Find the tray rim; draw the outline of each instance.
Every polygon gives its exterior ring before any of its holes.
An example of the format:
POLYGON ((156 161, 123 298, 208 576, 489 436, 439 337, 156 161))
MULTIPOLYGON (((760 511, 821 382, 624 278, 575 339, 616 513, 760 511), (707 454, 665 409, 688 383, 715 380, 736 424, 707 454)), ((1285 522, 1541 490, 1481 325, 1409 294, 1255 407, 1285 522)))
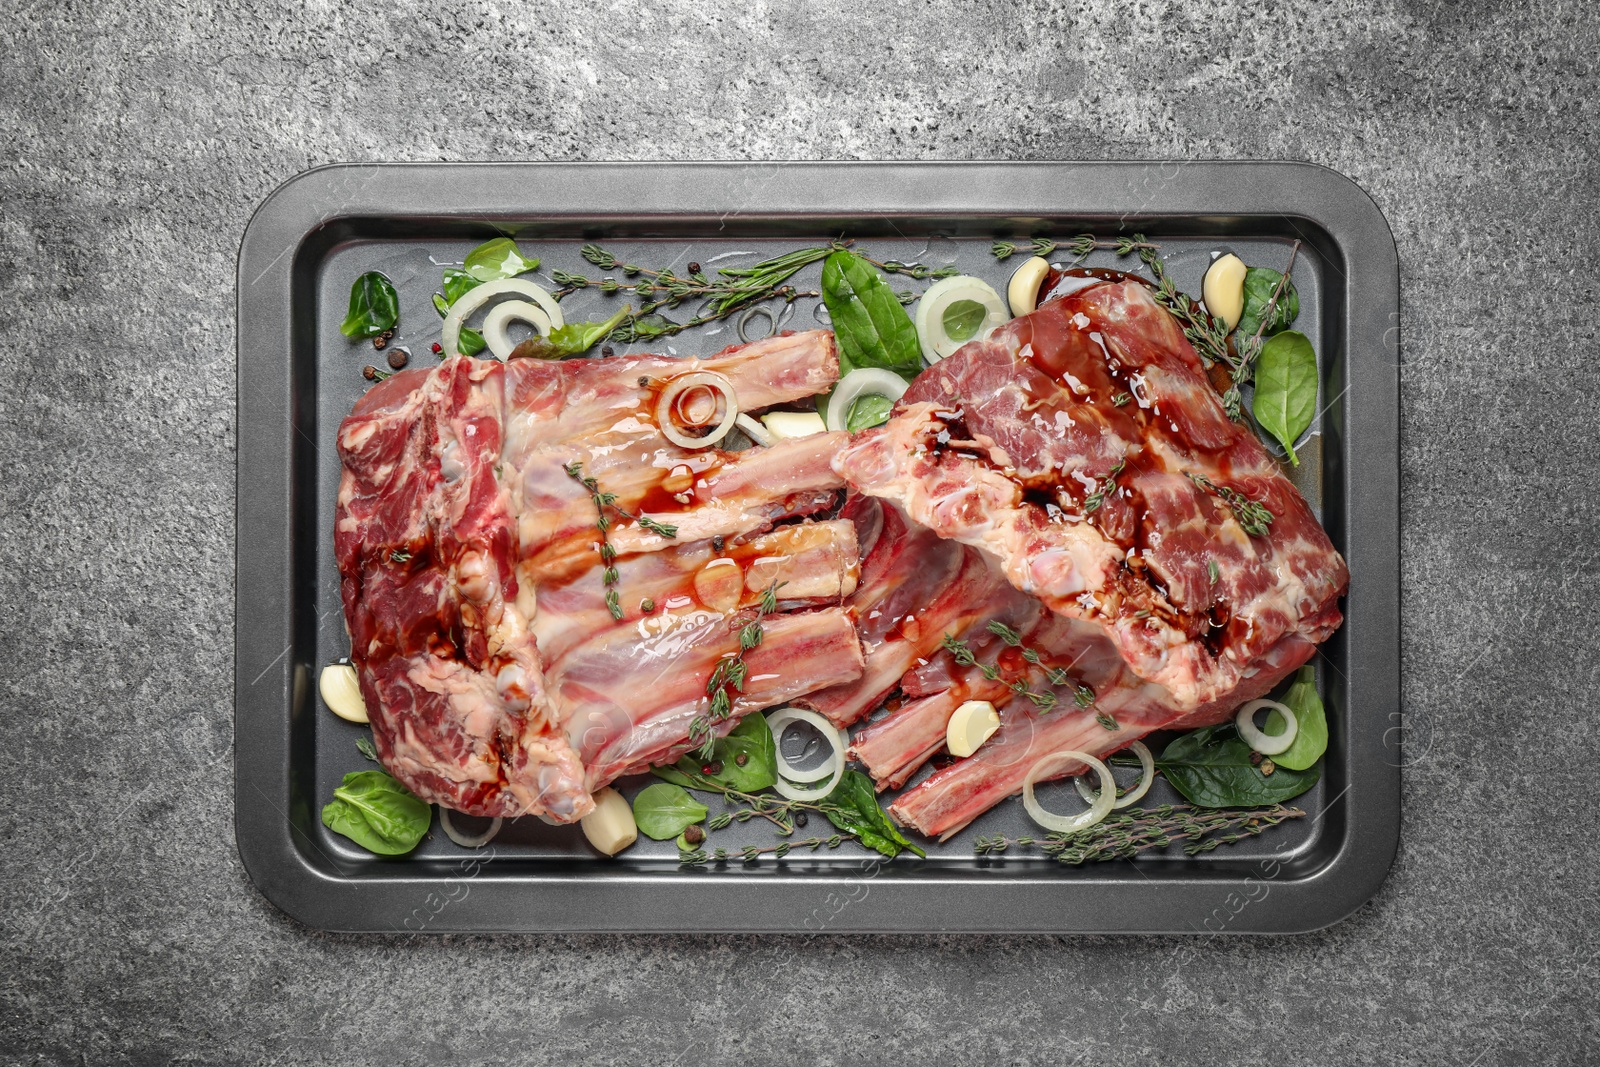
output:
POLYGON ((1260 880, 1261 896, 1250 895, 1252 876, 1135 880, 1077 872, 1072 879, 1005 880, 962 871, 862 869, 872 884, 818 930, 795 923, 783 900, 815 901, 860 884, 864 874, 775 870, 547 873, 478 879, 422 924, 428 932, 1297 933, 1331 926, 1370 899, 1387 876, 1399 843, 1401 762, 1398 753, 1399 710, 1399 479, 1398 258, 1391 230, 1373 199, 1350 179, 1324 166, 1299 162, 1153 160, 1080 162, 334 163, 299 173, 268 195, 247 223, 238 255, 235 657, 235 837, 241 860, 255 885, 277 907, 310 927, 336 931, 416 932, 402 920, 436 897, 456 864, 395 864, 393 874, 339 877, 310 863, 291 837, 288 709, 313 681, 292 663, 292 462, 291 330, 293 267, 307 240, 330 224, 376 216, 446 219, 538 217, 724 218, 733 213, 798 219, 822 216, 1059 215, 1156 219, 1206 216, 1304 218, 1332 238, 1345 262, 1344 370, 1348 392, 1343 471, 1347 562, 1362 585, 1346 602, 1350 705, 1373 709, 1350 732, 1350 772, 1343 834, 1332 859, 1304 877, 1260 880), (1200 886, 1221 906, 1236 898, 1247 900, 1216 930, 1196 924, 1179 904, 1200 886), (726 193, 742 184, 747 198, 730 213, 726 193))

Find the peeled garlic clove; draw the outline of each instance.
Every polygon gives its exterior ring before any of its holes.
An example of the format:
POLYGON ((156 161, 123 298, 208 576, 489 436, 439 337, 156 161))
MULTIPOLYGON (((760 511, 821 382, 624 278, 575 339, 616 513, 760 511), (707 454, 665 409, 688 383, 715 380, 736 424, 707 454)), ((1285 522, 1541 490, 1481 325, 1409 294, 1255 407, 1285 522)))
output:
POLYGON ((629 803, 614 788, 606 787, 593 795, 595 806, 593 811, 581 818, 581 827, 586 837, 597 850, 609 856, 616 854, 634 843, 637 838, 637 825, 629 803))
POLYGON ((994 704, 988 701, 967 701, 958 707, 952 715, 947 728, 947 748, 951 755, 961 758, 969 757, 998 730, 1000 723, 994 704))
POLYGON ((693 584, 696 596, 707 608, 726 614, 736 610, 740 601, 745 581, 743 571, 734 560, 723 558, 712 559, 694 575, 693 584))
POLYGON ((1243 289, 1247 268, 1240 258, 1230 253, 1220 257, 1212 263, 1205 274, 1202 286, 1202 296, 1208 312, 1223 323, 1230 332, 1237 326, 1242 315, 1244 300, 1243 289))
POLYGON ((1050 267, 1048 261, 1041 257, 1035 256, 1021 264, 1013 274, 1008 286, 1007 299, 1012 315, 1017 316, 1029 314, 1036 310, 1039 289, 1050 267))
POLYGON ((826 432, 827 428, 821 416, 814 412, 770 412, 761 417, 762 422, 772 435, 779 439, 803 437, 826 432))
POLYGON ((357 723, 369 723, 369 718, 364 703, 355 669, 350 664, 331 664, 323 668, 319 677, 319 692, 325 704, 340 718, 357 723))

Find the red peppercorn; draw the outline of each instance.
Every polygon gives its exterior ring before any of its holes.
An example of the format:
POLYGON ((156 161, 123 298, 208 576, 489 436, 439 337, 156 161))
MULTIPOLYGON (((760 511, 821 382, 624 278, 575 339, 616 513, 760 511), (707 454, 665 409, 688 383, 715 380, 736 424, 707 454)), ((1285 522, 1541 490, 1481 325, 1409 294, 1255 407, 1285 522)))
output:
POLYGON ((442 353, 442 344, 436 342, 431 345, 431 349, 435 354, 442 353))

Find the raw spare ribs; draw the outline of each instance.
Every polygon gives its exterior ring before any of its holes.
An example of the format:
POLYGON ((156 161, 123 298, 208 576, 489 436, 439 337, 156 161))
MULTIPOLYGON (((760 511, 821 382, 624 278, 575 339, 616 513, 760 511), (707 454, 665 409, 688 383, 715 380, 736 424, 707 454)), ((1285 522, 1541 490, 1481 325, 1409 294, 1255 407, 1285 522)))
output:
POLYGON ((831 334, 788 334, 700 360, 637 357, 502 364, 461 359, 395 376, 368 392, 338 433, 344 460, 335 538, 353 654, 383 765, 421 796, 473 814, 577 819, 605 783, 686 752, 691 721, 706 709, 705 681, 772 582, 785 582, 725 731, 743 713, 789 701, 850 728, 889 701, 890 712, 857 730, 851 748, 882 788, 900 789, 943 749, 948 717, 967 698, 994 701, 1002 729, 973 756, 938 768, 891 803, 891 815, 928 836, 949 836, 1019 788, 1038 758, 1066 747, 1104 755, 1156 729, 1208 725, 1276 685, 1338 627, 1347 571, 1321 527, 1250 430, 1228 420, 1198 358, 1173 320, 1136 279, 1093 279, 924 371, 885 426, 850 436, 829 433, 739 452, 680 450, 653 425, 654 398, 667 378, 703 368, 728 376, 746 412, 800 400, 829 390, 839 374, 831 334), (574 461, 625 509, 678 527, 671 540, 614 514, 619 622, 607 608, 594 501, 567 469, 574 461), (975 661, 957 662, 945 639, 962 638, 975 661))
POLYGON ((648 356, 562 362, 449 360, 436 369, 399 373, 370 390, 340 427, 338 442, 344 465, 336 522, 336 548, 352 651, 382 764, 419 796, 471 814, 573 821, 592 809, 591 794, 629 769, 677 757, 705 704, 705 682, 719 658, 739 648, 737 635, 764 589, 781 582, 780 613, 764 619, 764 641, 745 655, 748 679, 724 731, 742 714, 857 678, 863 665, 854 623, 838 602, 854 590, 859 569, 854 524, 842 520, 773 525, 836 507, 842 482, 829 465, 842 441, 828 434, 738 453, 681 450, 659 434, 653 421, 654 398, 669 377, 705 368, 727 376, 746 410, 799 400, 831 388, 839 372, 831 333, 813 332, 768 339, 701 361, 648 356), (610 531, 623 619, 614 621, 606 604, 595 501, 566 468, 573 462, 629 513, 647 512, 678 528, 671 540, 619 519, 610 531))

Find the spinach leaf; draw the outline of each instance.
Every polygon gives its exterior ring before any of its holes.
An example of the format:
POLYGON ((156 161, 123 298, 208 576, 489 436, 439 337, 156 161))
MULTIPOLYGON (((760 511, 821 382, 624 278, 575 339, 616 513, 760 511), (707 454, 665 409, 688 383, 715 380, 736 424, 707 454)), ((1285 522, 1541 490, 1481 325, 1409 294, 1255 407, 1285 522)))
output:
POLYGON ((377 854, 398 855, 411 851, 419 843, 431 824, 432 808, 383 771, 367 770, 346 774, 334 794, 334 800, 322 808, 321 818, 325 826, 377 854))
MULTIPOLYGON (((486 348, 486 342, 479 332, 464 326, 459 330, 458 347, 462 355, 473 356, 486 348)), ((446 317, 452 300, 436 292, 433 296, 433 305, 441 317, 446 317)), ((447 290, 450 284, 447 276, 446 285, 447 290)))
POLYGON ((875 394, 865 394, 854 402, 846 417, 846 428, 851 432, 883 424, 888 421, 893 404, 888 398, 875 394))
POLYGON ((590 322, 570 323, 552 330, 549 337, 534 336, 518 344, 510 354, 510 358, 560 359, 583 353, 606 337, 632 314, 632 306, 626 306, 604 322, 590 322))
POLYGON ((393 328, 398 320, 398 300, 396 290, 388 278, 380 272, 370 271, 360 275, 352 285, 347 314, 340 327, 341 333, 352 340, 376 337, 393 328))
POLYGON ((1287 331, 1270 338, 1263 346, 1257 361, 1252 411, 1257 421, 1281 442, 1294 466, 1300 465, 1292 443, 1308 428, 1315 413, 1319 381, 1315 354, 1309 339, 1299 332, 1287 331))
POLYGON ((946 307, 943 313, 941 324, 946 336, 952 340, 961 341, 969 339, 977 332, 987 313, 987 309, 981 304, 972 300, 956 300, 946 307))
POLYGON ((822 295, 831 319, 838 344, 841 376, 858 367, 876 367, 890 370, 910 379, 922 370, 921 350, 914 324, 891 288, 872 266, 848 251, 840 250, 830 254, 824 263, 822 275, 822 295))
POLYGON ((496 238, 480 245, 467 255, 464 262, 465 272, 480 282, 486 282, 509 278, 535 269, 540 264, 538 259, 528 259, 523 256, 514 241, 509 238, 496 238))
MULTIPOLYGON (((1325 753, 1328 741, 1328 727, 1324 706, 1316 689, 1314 669, 1309 665, 1301 668, 1281 700, 1295 714, 1298 730, 1295 740, 1287 750, 1271 758, 1278 767, 1304 771, 1313 766, 1325 753)), ((1269 735, 1279 734, 1286 726, 1282 716, 1275 710, 1270 712, 1262 731, 1269 735)))
MULTIPOLYGON (((1248 338, 1254 335, 1262 320, 1262 316, 1281 277, 1281 272, 1265 268, 1247 268, 1244 284, 1244 301, 1242 314, 1236 329, 1238 338, 1248 338)), ((1286 285, 1263 332, 1263 336, 1270 336, 1288 328, 1298 316, 1299 302, 1297 291, 1291 278, 1286 285)))
POLYGON ((443 292, 447 308, 467 292, 483 283, 465 271, 455 268, 446 268, 443 273, 443 292))
POLYGON ((748 714, 727 736, 715 740, 712 759, 703 763, 690 754, 680 758, 674 768, 654 767, 652 772, 667 781, 692 789, 731 789, 739 792, 753 793, 774 785, 777 777, 777 751, 770 729, 761 713, 748 714), (704 767, 720 765, 720 769, 711 774, 704 773, 704 767), (743 765, 738 761, 741 756, 745 757, 743 765))
POLYGON ((665 840, 675 837, 688 827, 704 819, 708 812, 707 807, 694 800, 680 785, 658 782, 645 788, 633 800, 634 817, 640 831, 654 840, 665 840))
POLYGON ((1213 808, 1256 806, 1286 801, 1308 790, 1321 777, 1318 770, 1301 770, 1278 766, 1270 776, 1251 763, 1252 750, 1239 737, 1233 724, 1229 722, 1181 735, 1168 744, 1156 763, 1163 774, 1184 797, 1197 806, 1213 808))
POLYGON ((822 812, 835 827, 842 831, 857 835, 862 844, 892 859, 902 851, 909 851, 922 858, 926 853, 906 839, 879 806, 871 779, 857 770, 846 770, 835 788, 819 805, 822 812))

